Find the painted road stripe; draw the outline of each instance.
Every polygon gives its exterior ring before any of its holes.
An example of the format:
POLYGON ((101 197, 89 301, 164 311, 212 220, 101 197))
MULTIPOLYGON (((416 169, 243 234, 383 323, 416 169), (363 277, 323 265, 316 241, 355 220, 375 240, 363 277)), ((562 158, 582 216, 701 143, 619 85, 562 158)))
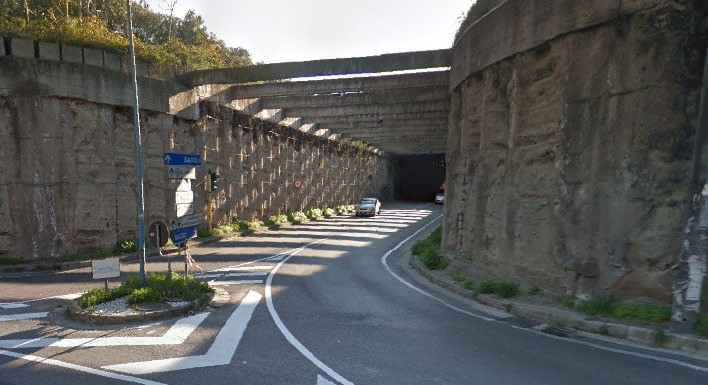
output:
POLYGON ((236 266, 230 267, 214 270, 216 272, 243 271, 264 270, 270 270, 274 267, 272 266, 259 265, 255 266, 236 266))
POLYGON ((76 347, 137 346, 162 345, 178 345, 183 343, 189 336, 203 321, 210 314, 206 312, 178 320, 162 337, 109 337, 87 338, 60 338, 54 337, 30 339, 0 340, 0 348, 5 349, 15 349, 57 347, 67 348, 76 347))
POLYGON ((12 321, 29 319, 42 318, 48 316, 48 312, 38 312, 36 313, 26 313, 22 314, 4 315, 0 315, 0 321, 12 321))
POLYGON ((249 292, 222 327, 208 351, 203 355, 182 357, 104 366, 105 369, 132 374, 144 374, 189 369, 214 366, 225 365, 230 363, 256 307, 263 295, 253 291, 249 292))
POLYGON ((271 272, 266 281, 265 290, 267 307, 277 327, 290 344, 302 354, 306 358, 330 377, 336 380, 339 384, 346 385, 354 385, 354 384, 329 367, 304 346, 287 328, 274 307, 272 296, 272 283, 273 279, 280 267, 284 264, 291 258, 308 247, 320 243, 328 238, 323 238, 292 251, 279 263, 275 267, 271 272))
POLYGON ((212 273, 200 274, 195 277, 202 278, 208 278, 231 277, 250 277, 265 276, 269 273, 257 272, 252 272, 248 273, 212 273))
POLYGON ((0 355, 16 358, 37 363, 60 367, 100 376, 107 378, 145 385, 165 385, 165 384, 145 379, 108 372, 84 366, 73 364, 52 359, 33 355, 25 355, 9 351, 0 350, 0 355))
POLYGON ((23 303, 0 303, 0 308, 7 309, 15 309, 29 307, 30 305, 23 303))
POLYGON ((262 284, 264 280, 224 280, 222 281, 212 280, 207 282, 211 286, 217 286, 234 285, 255 284, 262 284))

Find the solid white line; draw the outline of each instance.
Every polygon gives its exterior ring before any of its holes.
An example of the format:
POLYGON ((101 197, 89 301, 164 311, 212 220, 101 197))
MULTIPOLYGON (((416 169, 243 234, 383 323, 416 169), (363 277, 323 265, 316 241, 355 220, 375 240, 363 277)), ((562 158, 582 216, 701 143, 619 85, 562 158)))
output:
POLYGON ((47 316, 49 312, 39 312, 35 313, 28 313, 8 315, 0 316, 0 322, 7 321, 12 321, 30 319, 39 318, 43 318, 47 316))
POLYGON ((208 281, 209 286, 231 285, 253 284, 262 284, 264 280, 230 280, 222 281, 210 280, 212 281, 208 281))
POLYGON ((109 337, 87 338, 62 338, 54 337, 30 339, 0 340, 0 348, 7 349, 20 349, 54 347, 92 347, 123 346, 142 346, 165 345, 178 345, 183 343, 189 336, 203 321, 210 313, 203 313, 178 320, 162 337, 109 337))
POLYGON ((250 272, 248 273, 212 273, 200 274, 195 277, 200 278, 208 278, 229 277, 248 277, 265 276, 269 273, 261 272, 250 272))
POLYGON ((273 266, 258 265, 256 266, 238 266, 230 267, 214 270, 216 272, 243 271, 262 270, 269 270, 273 268, 273 266))
POLYGON ((104 366, 103 369, 135 374, 144 374, 189 369, 213 366, 225 365, 230 363, 256 307, 263 295, 253 291, 249 292, 222 327, 208 351, 203 355, 190 356, 156 360, 104 366))
MULTIPOLYGON (((689 368, 702 372, 708 372, 708 367, 704 367, 673 359, 661 357, 609 347, 593 343, 575 339, 563 338, 555 336, 535 330, 526 328, 518 328, 518 329, 543 335, 543 336, 562 340, 615 353, 642 358, 689 368)), ((430 222, 383 255, 381 261, 388 272, 403 284, 425 296, 443 304, 447 307, 458 312, 487 321, 496 321, 495 319, 479 315, 454 306, 439 298, 409 283, 392 271, 387 263, 387 259, 390 254, 402 246, 403 244, 443 216, 439 216, 430 222)))
POLYGON ((265 289, 266 303, 269 311, 277 327, 290 344, 294 347, 306 358, 332 378, 343 385, 353 385, 353 382, 346 379, 321 361, 300 342, 287 328, 274 307, 272 296, 272 281, 279 268, 291 258, 306 248, 310 246, 328 239, 324 238, 308 244, 300 248, 294 250, 285 258, 279 263, 275 267, 271 272, 266 281, 265 289))
POLYGON ((390 274, 400 282, 415 291, 429 298, 434 300, 451 309, 464 314, 486 321, 494 321, 493 318, 483 316, 463 309, 453 305, 444 300, 433 295, 415 286, 402 278, 391 269, 387 262, 387 258, 404 244, 441 218, 442 214, 432 220, 408 237, 399 243, 393 248, 385 253, 381 258, 381 262, 389 274, 390 274))
POLYGON ((0 308, 7 309, 15 309, 28 307, 31 306, 23 303, 0 303, 0 308))
POLYGON ((9 351, 0 350, 0 355, 21 359, 33 362, 55 366, 100 376, 112 379, 135 383, 145 385, 165 385, 165 384, 145 379, 124 375, 112 373, 79 365, 69 363, 33 355, 25 355, 9 351))

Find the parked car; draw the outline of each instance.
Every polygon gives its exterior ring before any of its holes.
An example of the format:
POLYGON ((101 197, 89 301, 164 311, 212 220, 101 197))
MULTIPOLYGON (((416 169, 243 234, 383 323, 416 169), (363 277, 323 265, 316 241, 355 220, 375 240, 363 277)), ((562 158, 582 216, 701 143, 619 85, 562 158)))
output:
POLYGON ((357 216, 375 216, 380 214, 381 209, 381 205, 380 201, 376 198, 361 198, 357 204, 356 203, 355 214, 357 216))
POLYGON ((442 204, 444 204, 444 200, 445 196, 444 197, 444 192, 440 192, 436 194, 435 199, 435 203, 442 204))

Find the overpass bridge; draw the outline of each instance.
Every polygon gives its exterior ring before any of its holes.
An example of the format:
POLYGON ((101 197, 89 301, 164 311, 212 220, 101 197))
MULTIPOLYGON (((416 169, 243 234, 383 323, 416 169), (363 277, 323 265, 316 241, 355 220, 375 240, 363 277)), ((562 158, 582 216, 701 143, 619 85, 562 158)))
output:
POLYGON ((256 65, 236 68, 193 71, 173 79, 188 88, 219 85, 219 101, 249 114, 331 140, 361 142, 369 146, 373 152, 401 155, 444 154, 446 150, 450 102, 449 83, 451 56, 450 49, 389 54, 377 56, 256 65))

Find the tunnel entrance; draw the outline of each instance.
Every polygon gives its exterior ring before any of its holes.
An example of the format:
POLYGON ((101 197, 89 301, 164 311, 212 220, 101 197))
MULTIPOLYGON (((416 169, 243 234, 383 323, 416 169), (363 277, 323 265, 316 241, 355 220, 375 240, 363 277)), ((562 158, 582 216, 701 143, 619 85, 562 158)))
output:
POLYGON ((445 167, 445 154, 430 154, 426 155, 396 156, 392 159, 395 172, 394 183, 394 196, 396 200, 408 201, 433 202, 435 194, 440 191, 441 185, 444 183, 446 170, 445 167))

